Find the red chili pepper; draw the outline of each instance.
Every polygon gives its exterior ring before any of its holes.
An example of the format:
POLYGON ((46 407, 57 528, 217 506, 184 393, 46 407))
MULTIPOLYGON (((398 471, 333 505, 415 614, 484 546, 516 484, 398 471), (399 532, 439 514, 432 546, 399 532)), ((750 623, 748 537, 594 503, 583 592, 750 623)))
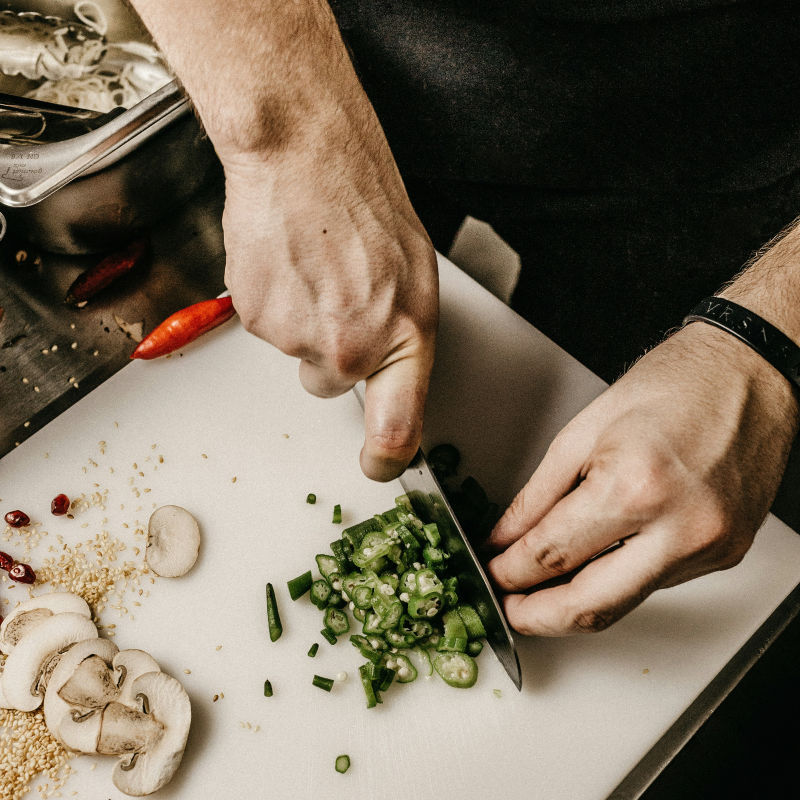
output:
POLYGON ((13 567, 15 560, 7 553, 0 551, 0 569, 7 571, 13 567))
POLYGON ((30 517, 21 510, 14 510, 6 513, 4 517, 5 521, 10 527, 17 528, 23 527, 30 524, 30 517))
POLYGON ((139 239, 131 242, 123 249, 110 254, 104 258, 96 265, 88 269, 79 275, 69 288, 65 298, 66 303, 72 305, 78 305, 86 302, 119 278, 128 273, 137 265, 148 249, 148 241, 144 239, 139 239))
POLYGON ((33 584, 36 579, 36 575, 30 565, 22 563, 15 563, 13 567, 9 570, 9 577, 16 582, 27 584, 33 584))
POLYGON ((65 494, 61 493, 54 498, 51 502, 51 513, 56 516, 61 516, 66 514, 70 507, 70 498, 65 494))
POLYGON ((158 326, 146 337, 141 341, 132 354, 131 358, 152 359, 170 353, 181 348, 200 336, 228 320, 236 313, 230 295, 196 303, 174 313, 158 326))

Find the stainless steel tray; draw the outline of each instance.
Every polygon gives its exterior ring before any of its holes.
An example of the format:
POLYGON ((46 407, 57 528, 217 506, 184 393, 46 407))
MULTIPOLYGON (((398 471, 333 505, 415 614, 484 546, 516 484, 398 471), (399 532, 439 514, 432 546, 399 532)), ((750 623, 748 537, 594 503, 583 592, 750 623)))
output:
MULTIPOLYGON (((131 107, 100 116, 82 109, 73 109, 73 121, 91 123, 83 125, 53 124, 58 118, 63 123, 70 121, 70 109, 23 99, 25 92, 37 83, 24 75, 0 75, 0 133, 5 119, 5 128, 10 134, 0 138, 0 204, 10 207, 25 207, 39 202, 79 176, 89 174, 112 164, 187 110, 188 101, 175 79, 131 107), (41 136, 49 124, 55 136, 41 136)), ((108 20, 108 42, 127 40, 153 44, 141 24, 124 3, 117 0, 93 0, 108 20)), ((0 11, 36 15, 36 19, 52 16, 75 22, 74 3, 57 0, 42 0, 34 3, 18 0, 0 4, 0 11)))

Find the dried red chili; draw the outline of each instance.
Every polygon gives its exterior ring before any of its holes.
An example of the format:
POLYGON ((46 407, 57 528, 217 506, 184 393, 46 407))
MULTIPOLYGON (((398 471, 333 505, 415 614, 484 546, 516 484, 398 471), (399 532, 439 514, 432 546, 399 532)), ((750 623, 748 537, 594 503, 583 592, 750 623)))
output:
POLYGON ((220 325, 232 317, 235 313, 230 296, 226 296, 196 303, 174 313, 158 326, 140 342, 132 354, 131 358, 152 359, 173 352, 188 344, 203 334, 220 325))
POLYGON ((0 569, 7 571, 13 567, 15 560, 7 553, 0 551, 0 569))
POLYGON ((129 273, 141 260, 149 248, 149 242, 145 239, 137 239, 128 244, 125 248, 110 254, 104 258, 97 264, 81 273, 70 286, 65 297, 65 303, 72 305, 76 305, 84 303, 95 296, 121 277, 129 273))
POLYGON ((15 563, 8 572, 11 579, 17 582, 27 584, 33 584, 36 579, 36 575, 30 565, 22 563, 15 563))
POLYGON ((10 527, 17 528, 23 527, 30 524, 30 517, 21 510, 14 510, 6 513, 4 517, 5 521, 10 527))
POLYGON ((53 515, 60 516, 64 515, 68 512, 70 505, 70 498, 65 494, 61 493, 54 498, 51 502, 51 512, 53 515))

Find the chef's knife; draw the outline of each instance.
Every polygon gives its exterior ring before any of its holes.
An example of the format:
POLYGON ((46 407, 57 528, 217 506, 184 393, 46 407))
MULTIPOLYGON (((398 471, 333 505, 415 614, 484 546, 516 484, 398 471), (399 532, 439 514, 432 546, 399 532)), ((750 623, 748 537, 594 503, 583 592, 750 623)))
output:
MULTIPOLYGON (((425 520, 436 523, 443 541, 450 556, 450 571, 458 577, 459 594, 476 609, 485 627, 487 640, 517 689, 521 690, 522 678, 518 654, 509 628, 493 590, 479 561, 429 465, 421 448, 404 472, 398 478, 418 515, 425 520)), ((361 389, 358 385, 354 391, 363 409, 364 401, 361 389)))

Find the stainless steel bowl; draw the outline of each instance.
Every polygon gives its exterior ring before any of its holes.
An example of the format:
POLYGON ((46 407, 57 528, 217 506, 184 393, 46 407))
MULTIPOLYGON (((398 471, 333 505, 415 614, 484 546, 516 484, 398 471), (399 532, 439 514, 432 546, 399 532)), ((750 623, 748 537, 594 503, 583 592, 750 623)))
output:
MULTIPOLYGON (((41 131, 59 115, 69 123, 70 110, 18 99, 17 105, 5 104, 8 121, 4 138, 0 124, 0 209, 8 218, 8 231, 52 252, 77 254, 104 250, 156 222, 177 205, 189 198, 219 167, 210 143, 206 140, 177 81, 172 80, 130 108, 105 115, 74 111, 74 125, 49 126, 57 134, 46 137, 28 135, 41 115, 41 131)), ((95 0, 105 11, 115 36, 148 42, 146 33, 125 4, 116 0, 95 0)), ((33 3, 20 1, 0 3, 0 10, 29 11, 69 18, 73 4, 55 0, 33 3)), ((0 77, 0 93, 22 96, 27 81, 19 77, 0 77)), ((0 100, 0 123, 4 106, 0 100)))

